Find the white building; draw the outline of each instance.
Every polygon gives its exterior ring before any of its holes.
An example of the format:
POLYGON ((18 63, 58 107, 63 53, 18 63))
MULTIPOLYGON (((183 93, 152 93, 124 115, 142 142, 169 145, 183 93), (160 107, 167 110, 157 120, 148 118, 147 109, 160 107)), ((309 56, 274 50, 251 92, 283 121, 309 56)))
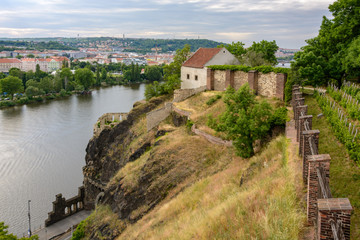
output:
POLYGON ((232 54, 225 48, 200 48, 181 66, 181 89, 188 89, 201 87, 207 85, 207 66, 214 65, 236 65, 240 64, 237 58, 232 54))

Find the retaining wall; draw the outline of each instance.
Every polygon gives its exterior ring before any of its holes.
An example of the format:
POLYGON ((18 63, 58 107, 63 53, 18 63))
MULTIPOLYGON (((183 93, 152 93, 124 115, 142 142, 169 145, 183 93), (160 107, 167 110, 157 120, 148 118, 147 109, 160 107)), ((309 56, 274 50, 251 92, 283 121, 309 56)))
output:
POLYGON ((56 199, 53 203, 53 209, 52 211, 48 213, 48 218, 45 222, 46 227, 66 218, 67 217, 72 215, 84 209, 85 188, 82 186, 83 187, 79 187, 78 194, 78 195, 67 200, 60 194, 56 195, 56 199))
POLYGON ((284 100, 285 84, 287 79, 287 75, 283 73, 276 73, 272 72, 264 74, 253 70, 248 72, 225 70, 217 70, 207 69, 207 90, 223 91, 229 86, 231 86, 237 90, 246 83, 249 83, 250 88, 253 89, 256 94, 267 97, 275 97, 284 100))
POLYGON ((112 128, 116 125, 120 123, 122 121, 127 119, 128 113, 105 113, 107 114, 103 114, 94 125, 93 129, 93 133, 96 137, 97 136, 101 133, 100 132, 107 128, 112 128))

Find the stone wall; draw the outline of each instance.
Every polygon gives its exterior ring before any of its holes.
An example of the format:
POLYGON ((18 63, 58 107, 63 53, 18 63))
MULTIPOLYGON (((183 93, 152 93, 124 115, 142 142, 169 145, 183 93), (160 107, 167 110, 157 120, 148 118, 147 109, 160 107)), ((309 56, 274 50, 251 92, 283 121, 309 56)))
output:
POLYGON ((271 72, 271 73, 264 74, 262 73, 258 73, 258 94, 262 96, 276 97, 276 87, 277 85, 276 80, 276 73, 271 72))
POLYGON ((93 130, 93 132, 94 136, 98 136, 100 133, 102 131, 107 128, 112 128, 122 121, 127 119, 128 113, 105 113, 107 114, 103 114, 94 125, 93 130))
POLYGON ((226 71, 219 70, 215 70, 214 75, 214 89, 212 90, 219 91, 223 91, 227 88, 225 86, 226 76, 226 71))
POLYGON ((149 131, 158 125, 158 124, 169 116, 172 110, 172 103, 165 103, 165 106, 161 108, 148 113, 147 113, 146 117, 147 123, 147 130, 149 131))
POLYGON ((67 200, 60 194, 56 195, 56 199, 53 203, 53 211, 49 212, 48 214, 48 218, 45 222, 46 227, 66 218, 67 217, 72 215, 84 209, 84 205, 85 191, 84 186, 80 187, 79 186, 78 195, 67 200))
POLYGON ((284 100, 284 96, 285 84, 287 79, 287 75, 283 73, 275 73, 273 72, 265 74, 258 72, 254 70, 248 72, 225 70, 217 70, 207 69, 207 79, 206 86, 207 90, 224 91, 228 86, 232 86, 233 88, 238 89, 247 82, 252 90, 253 89, 256 94, 267 97, 275 97, 284 100))
POLYGON ((237 90, 243 85, 247 83, 248 82, 247 78, 248 80, 248 73, 240 71, 235 71, 234 74, 234 88, 237 90))
POLYGON ((200 92, 202 92, 206 90, 206 86, 201 86, 203 87, 188 89, 178 89, 174 91, 174 95, 173 102, 180 102, 200 92))

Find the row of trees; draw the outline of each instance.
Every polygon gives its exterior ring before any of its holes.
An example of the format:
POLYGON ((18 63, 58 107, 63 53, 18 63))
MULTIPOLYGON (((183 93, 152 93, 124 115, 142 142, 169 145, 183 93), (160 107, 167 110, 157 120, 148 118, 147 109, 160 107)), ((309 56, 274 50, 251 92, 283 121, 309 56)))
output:
POLYGON ((327 84, 330 81, 335 81, 340 88, 343 79, 355 79, 359 80, 360 72, 360 2, 355 0, 338 0, 329 6, 329 10, 332 14, 332 20, 324 16, 320 28, 318 36, 311 39, 306 40, 307 45, 301 48, 304 51, 296 53, 294 58, 295 62, 292 65, 292 70, 297 73, 298 78, 304 80, 304 84, 310 84, 314 86, 327 84))
POLYGON ((40 95, 52 93, 58 93, 62 90, 68 91, 78 90, 76 91, 88 90, 94 86, 100 86, 104 84, 109 85, 123 83, 149 81, 158 81, 162 80, 163 70, 161 66, 145 66, 145 74, 140 74, 143 66, 134 65, 126 66, 123 64, 116 65, 125 72, 123 76, 112 76, 108 71, 115 68, 114 65, 109 66, 97 64, 95 70, 95 74, 86 64, 84 68, 77 68, 74 75, 71 70, 64 65, 63 68, 54 75, 41 71, 38 64, 35 72, 31 71, 25 72, 17 68, 10 69, 8 76, 0 72, 0 93, 6 92, 12 100, 15 93, 21 93, 25 91, 26 96, 30 98, 40 95))
POLYGON ((232 42, 232 44, 224 45, 222 44, 217 47, 224 47, 230 52, 237 57, 240 62, 240 64, 249 66, 254 67, 263 65, 267 65, 274 66, 278 63, 276 58, 275 53, 279 48, 275 40, 270 41, 263 40, 257 43, 255 42, 248 48, 244 48, 245 44, 242 42, 232 42))

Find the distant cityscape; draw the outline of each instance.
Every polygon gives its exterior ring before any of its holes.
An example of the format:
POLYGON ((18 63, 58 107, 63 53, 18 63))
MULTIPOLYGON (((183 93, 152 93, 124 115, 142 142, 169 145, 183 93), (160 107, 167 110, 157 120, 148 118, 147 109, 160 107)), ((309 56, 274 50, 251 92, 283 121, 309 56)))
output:
MULTIPOLYGON (((59 39, 55 42, 56 48, 73 49, 77 50, 46 50, 28 49, 35 48, 41 43, 49 43, 49 39, 38 39, 37 41, 23 40, 10 41, 8 40, 2 42, 8 45, 1 45, 0 52, 0 72, 8 73, 11 68, 18 68, 24 71, 35 71, 36 65, 39 64, 41 70, 47 72, 52 72, 61 68, 64 61, 68 62, 70 67, 70 62, 87 62, 91 64, 114 64, 121 63, 127 65, 135 64, 142 65, 150 65, 148 66, 167 64, 172 63, 175 52, 174 45, 184 45, 183 40, 155 40, 151 39, 91 38, 85 39, 59 39)), ((300 49, 291 49, 279 48, 275 55, 280 62, 288 62, 292 60, 294 55, 300 49)), ((220 43, 207 40, 198 40, 206 43, 205 46, 215 47, 220 43)), ((195 44, 192 49, 195 53, 195 48, 197 43, 195 39, 195 44)))

